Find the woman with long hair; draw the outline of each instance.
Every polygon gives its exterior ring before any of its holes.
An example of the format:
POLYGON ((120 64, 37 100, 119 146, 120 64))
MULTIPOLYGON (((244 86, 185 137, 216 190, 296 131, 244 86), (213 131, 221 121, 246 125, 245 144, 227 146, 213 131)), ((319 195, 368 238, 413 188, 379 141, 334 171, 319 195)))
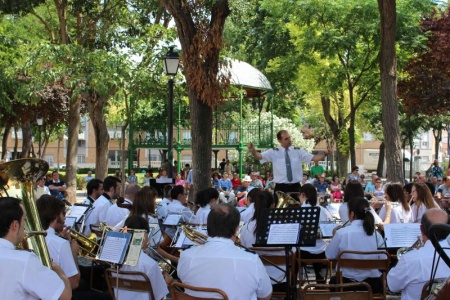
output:
POLYGON ((411 201, 414 203, 411 205, 412 215, 412 223, 420 223, 422 217, 426 210, 433 208, 439 208, 439 207, 434 200, 430 190, 426 184, 421 182, 415 182, 411 189, 411 201))
MULTIPOLYGON (((348 201, 348 213, 351 224, 336 231, 334 236, 325 250, 326 257, 329 259, 336 259, 341 251, 347 250, 362 251, 375 251, 384 244, 382 236, 375 230, 375 220, 368 201, 362 197, 354 197, 348 201)), ((342 268, 343 278, 344 283, 357 281, 358 282, 365 281, 371 286, 374 293, 378 293, 382 291, 383 284, 382 283, 381 273, 377 270, 362 270, 342 268)), ((369 257, 356 254, 352 254, 352 258, 358 259, 359 258, 364 259, 369 257)), ((336 276, 332 276, 330 280, 330 284, 336 283, 336 276)), ((375 260, 378 255, 374 255, 375 260)))
POLYGON ((207 219, 208 215, 212 208, 216 206, 219 200, 219 193, 215 188, 210 187, 200 191, 197 193, 195 201, 196 205, 200 207, 196 212, 195 221, 196 224, 207 224, 207 219))
POLYGON ((410 223, 412 218, 411 208, 408 202, 405 198, 402 185, 399 183, 390 183, 385 186, 385 203, 380 210, 379 213, 380 218, 383 220, 383 224, 396 223, 410 223))
MULTIPOLYGON (((333 220, 332 215, 323 207, 317 205, 317 190, 313 185, 309 184, 305 184, 301 186, 300 195, 300 200, 302 203, 302 207, 316 207, 316 206, 320 208, 320 213, 319 222, 325 222, 333 220)), ((316 239, 316 246, 312 247, 300 247, 300 257, 306 259, 322 259, 326 258, 324 252, 326 248, 326 243, 321 239, 316 239)), ((313 266, 317 283, 325 282, 323 277, 321 274, 321 270, 324 264, 318 263, 314 263, 313 266)))

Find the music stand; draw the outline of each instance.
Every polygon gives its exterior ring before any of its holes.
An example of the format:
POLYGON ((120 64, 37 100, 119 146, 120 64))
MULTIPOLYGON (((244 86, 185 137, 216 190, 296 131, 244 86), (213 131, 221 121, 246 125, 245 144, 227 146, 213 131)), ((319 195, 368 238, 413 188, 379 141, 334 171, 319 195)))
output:
POLYGON ((258 228, 256 234, 256 240, 253 246, 258 247, 285 247, 286 271, 287 299, 291 299, 291 286, 289 274, 290 263, 289 256, 289 252, 292 247, 309 246, 315 246, 319 225, 320 211, 320 207, 317 206, 313 207, 298 207, 286 208, 264 209, 258 222, 258 228))

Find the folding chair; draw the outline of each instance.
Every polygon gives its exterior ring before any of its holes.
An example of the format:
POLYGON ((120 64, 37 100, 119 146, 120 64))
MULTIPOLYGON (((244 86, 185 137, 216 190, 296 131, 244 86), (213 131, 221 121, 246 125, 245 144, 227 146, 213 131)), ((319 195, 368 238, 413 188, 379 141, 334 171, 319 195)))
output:
MULTIPOLYGON (((328 258, 319 259, 310 258, 312 259, 305 259, 301 258, 301 255, 299 251, 298 259, 298 263, 301 268, 302 264, 307 265, 311 265, 315 263, 319 263, 325 266, 326 268, 326 273, 324 279, 326 283, 327 279, 327 278, 331 278, 332 274, 333 267, 333 263, 332 261, 327 259, 328 258)), ((301 274, 299 274, 299 285, 302 286, 303 282, 301 274)), ((306 280, 309 285, 310 281, 308 277, 308 275, 306 275, 306 280)))
POLYGON ((345 250, 340 252, 337 259, 337 269, 336 273, 337 283, 343 284, 343 278, 341 269, 344 268, 354 269, 369 270, 378 269, 382 274, 382 284, 383 286, 382 293, 373 294, 373 299, 386 299, 386 292, 387 288, 386 277, 390 267, 390 256, 388 252, 384 251, 372 251, 368 252, 356 251, 345 250), (367 259, 361 259, 347 258, 342 256, 352 254, 367 256, 367 259), (384 256, 384 258, 375 259, 370 257, 374 255, 384 256))
POLYGON ((302 290, 302 300, 328 300, 332 299, 349 300, 372 300, 372 291, 370 285, 364 282, 358 282, 356 283, 334 284, 330 285, 326 284, 309 284, 305 286, 302 290), (351 289, 358 288, 362 287, 366 289, 366 291, 352 291, 354 290, 343 291, 343 289, 351 289), (330 289, 336 290, 331 292, 330 289))
POLYGON ((215 293, 221 296, 223 298, 219 298, 221 299, 228 300, 228 295, 227 297, 226 293, 219 289, 213 288, 196 287, 178 282, 173 282, 170 286, 170 290, 171 296, 173 300, 188 300, 211 299, 218 299, 216 298, 207 298, 191 296, 180 289, 182 289, 203 292, 210 292, 215 293))
POLYGON ((118 288, 120 290, 134 291, 141 292, 147 292, 150 300, 155 300, 153 291, 150 280, 146 274, 141 272, 123 271, 118 271, 110 268, 105 270, 105 275, 108 287, 109 294, 110 294, 113 300, 116 300, 114 288, 118 288), (120 276, 138 276, 140 279, 134 279, 123 278, 120 276))

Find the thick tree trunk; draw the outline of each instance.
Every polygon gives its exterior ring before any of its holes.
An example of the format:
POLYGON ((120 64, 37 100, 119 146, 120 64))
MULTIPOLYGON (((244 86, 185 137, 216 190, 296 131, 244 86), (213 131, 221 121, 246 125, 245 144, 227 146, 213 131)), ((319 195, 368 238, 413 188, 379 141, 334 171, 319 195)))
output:
POLYGON ((384 140, 386 147, 386 160, 387 164, 386 175, 388 181, 394 181, 403 182, 401 154, 401 145, 399 124, 398 115, 398 103, 396 95, 397 84, 396 75, 396 52, 395 45, 396 23, 396 0, 378 0, 378 4, 381 22, 381 49, 380 62, 381 82, 382 114, 382 120, 384 140))
POLYGON ((382 178, 384 166, 385 154, 385 145, 383 141, 380 145, 379 150, 379 157, 377 167, 377 175, 382 178))
POLYGON ((66 169, 66 182, 67 186, 68 200, 72 203, 76 203, 76 183, 77 163, 78 141, 78 137, 80 126, 80 114, 81 98, 72 99, 69 103, 68 122, 68 137, 67 146, 66 169))
MULTIPOLYGON (((103 179, 107 176, 108 170, 108 165, 109 139, 110 141, 107 125, 104 116, 103 111, 107 98, 92 96, 88 101, 88 108, 91 119, 93 126, 95 137, 96 152, 96 156, 95 177, 99 179, 103 179)), ((122 156, 120 160, 124 160, 124 156, 122 156)))
POLYGON ((9 135, 12 127, 7 125, 4 129, 2 140, 2 154, 1 159, 4 160, 6 159, 7 153, 7 139, 9 135))
POLYGON ((30 157, 30 154, 32 142, 32 135, 31 126, 29 121, 22 123, 22 149, 21 158, 26 158, 30 157))

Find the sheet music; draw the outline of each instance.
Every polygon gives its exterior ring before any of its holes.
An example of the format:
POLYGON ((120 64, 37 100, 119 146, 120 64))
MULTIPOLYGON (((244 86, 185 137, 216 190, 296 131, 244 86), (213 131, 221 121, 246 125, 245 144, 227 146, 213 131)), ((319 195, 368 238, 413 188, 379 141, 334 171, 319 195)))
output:
POLYGON ((156 181, 156 183, 160 183, 162 184, 166 183, 171 184, 173 180, 171 179, 173 178, 157 178, 156 181))
POLYGON ((174 225, 174 226, 178 225, 182 216, 183 215, 177 214, 168 214, 166 218, 163 223, 165 225, 174 225))
POLYGON ((108 231, 104 238, 105 240, 100 253, 98 260, 113 263, 122 264, 125 257, 126 251, 131 239, 131 233, 127 233, 108 231))
POLYGON ((126 265, 135 266, 137 265, 141 251, 143 242, 144 240, 145 230, 135 230, 133 233, 132 239, 130 245, 125 263, 126 265))
POLYGON ((338 226, 343 224, 339 223, 320 223, 319 226, 323 237, 332 237, 333 235, 333 229, 338 226))
POLYGON ((421 236, 420 225, 419 223, 395 223, 391 224, 384 224, 384 230, 386 242, 386 247, 391 248, 409 247, 417 241, 418 236, 421 236))
POLYGON ((66 217, 77 217, 76 222, 80 222, 79 221, 83 215, 84 215, 88 208, 88 206, 77 205, 73 205, 69 210, 66 215, 66 217))
POLYGON ((270 226, 268 238, 267 243, 269 245, 283 244, 284 245, 297 244, 301 227, 300 223, 288 223, 286 224, 271 224, 270 226))
POLYGON ((65 220, 65 227, 71 227, 73 229, 75 228, 75 224, 77 219, 76 217, 66 217, 65 220))

